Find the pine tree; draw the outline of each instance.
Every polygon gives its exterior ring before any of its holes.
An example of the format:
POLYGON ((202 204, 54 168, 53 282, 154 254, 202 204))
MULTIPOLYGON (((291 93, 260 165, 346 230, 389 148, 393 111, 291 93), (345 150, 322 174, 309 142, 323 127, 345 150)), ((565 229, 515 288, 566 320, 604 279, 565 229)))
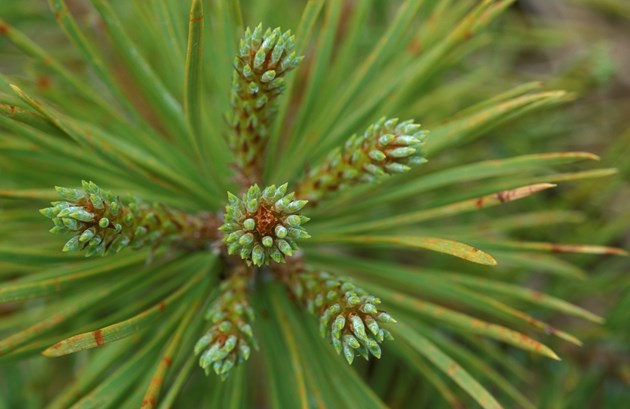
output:
POLYGON ((509 121, 543 111, 571 98, 567 93, 526 84, 485 99, 435 87, 438 79, 480 45, 512 1, 502 0, 450 4, 417 0, 387 3, 329 1, 289 2, 283 10, 264 0, 241 7, 238 1, 162 1, 111 6, 107 0, 92 0, 90 13, 83 19, 62 0, 48 0, 53 14, 71 47, 65 56, 27 37, 8 21, 0 20, 0 32, 55 84, 47 90, 27 75, 1 76, 0 124, 5 178, 1 183, 0 303, 8 308, 0 317, 0 361, 11 363, 43 354, 36 365, 59 374, 60 389, 46 394, 47 407, 252 407, 262 398, 272 407, 385 407, 383 388, 402 377, 401 389, 421 377, 423 397, 406 394, 409 404, 436 397, 454 407, 474 401, 484 408, 499 408, 499 400, 530 408, 534 405, 495 366, 520 375, 524 367, 496 343, 555 360, 561 359, 548 344, 551 336, 579 346, 579 339, 534 317, 523 304, 600 323, 601 318, 575 305, 491 275, 495 265, 570 275, 576 270, 550 253, 625 254, 618 248, 520 240, 511 230, 565 221, 571 212, 503 214, 497 208, 587 175, 547 170, 598 158, 587 152, 538 153, 498 159, 491 154, 454 164, 448 155, 509 121), (444 99, 461 97, 473 103, 456 113, 439 105, 444 99), (377 33, 364 28, 369 18, 376 18, 377 33), (265 26, 278 20, 295 32, 265 26), (74 356, 73 365, 55 357, 74 356))

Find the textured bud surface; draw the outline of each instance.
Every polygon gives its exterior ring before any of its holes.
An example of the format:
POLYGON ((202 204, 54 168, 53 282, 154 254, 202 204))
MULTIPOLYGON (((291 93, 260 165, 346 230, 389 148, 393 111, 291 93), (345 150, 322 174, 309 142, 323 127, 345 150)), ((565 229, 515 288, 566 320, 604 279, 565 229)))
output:
POLYGON ((296 192, 298 197, 307 199, 315 204, 333 192, 364 182, 372 182, 378 180, 381 176, 403 173, 409 170, 411 166, 426 162, 421 150, 427 132, 420 130, 421 126, 410 121, 400 122, 396 119, 389 119, 383 118, 369 127, 361 136, 354 135, 348 139, 343 148, 338 148, 332 151, 323 163, 312 169, 298 185, 296 192))
POLYGON ((212 370, 224 380, 232 368, 248 360, 252 348, 259 349, 253 334, 251 324, 254 320, 254 313, 247 300, 247 268, 239 268, 229 278, 222 282, 220 289, 220 295, 207 312, 206 318, 213 323, 212 327, 198 340, 194 348, 194 354, 200 355, 199 364, 204 370, 207 376, 212 370))
POLYGON ((281 278, 297 300, 307 308, 310 313, 318 317, 321 336, 329 340, 338 354, 342 354, 350 365, 354 360, 355 356, 359 355, 367 360, 370 354, 380 359, 381 355, 380 344, 386 339, 393 339, 391 333, 379 324, 397 322, 388 314, 376 308, 381 303, 380 299, 370 295, 347 279, 326 272, 314 271, 303 271, 286 269, 281 278))
POLYGON ((268 29, 263 33, 262 25, 258 25, 253 31, 247 27, 244 37, 240 41, 238 54, 234 61, 234 70, 231 94, 231 103, 233 112, 229 119, 233 131, 228 140, 231 150, 235 153, 237 165, 244 179, 253 181, 260 172, 261 159, 264 155, 266 143, 269 136, 271 123, 276 111, 275 100, 284 90, 284 75, 298 66, 302 58, 295 53, 295 38, 290 31, 282 33, 280 28, 268 29))
POLYGON ((138 249, 146 247, 154 247, 165 244, 174 244, 191 249, 207 249, 217 237, 217 217, 209 213, 201 213, 193 215, 162 205, 151 205, 133 197, 123 201, 110 191, 103 190, 92 182, 82 181, 82 189, 56 187, 58 194, 65 200, 52 202, 52 207, 41 209, 40 213, 52 220, 54 226, 50 231, 56 234, 72 233, 73 235, 64 246, 63 251, 86 250, 86 256, 101 255, 116 253, 127 247, 138 249))
POLYGON ((285 262, 285 256, 292 256, 297 247, 297 240, 309 238, 309 234, 300 227, 310 219, 297 213, 306 205, 307 200, 294 200, 294 193, 286 194, 287 184, 278 187, 272 185, 261 191, 258 185, 253 185, 241 199, 232 194, 228 194, 229 203, 226 207, 225 222, 219 229, 225 233, 223 241, 228 247, 228 254, 237 254, 249 264, 259 265, 268 264, 272 260, 279 263, 285 262))

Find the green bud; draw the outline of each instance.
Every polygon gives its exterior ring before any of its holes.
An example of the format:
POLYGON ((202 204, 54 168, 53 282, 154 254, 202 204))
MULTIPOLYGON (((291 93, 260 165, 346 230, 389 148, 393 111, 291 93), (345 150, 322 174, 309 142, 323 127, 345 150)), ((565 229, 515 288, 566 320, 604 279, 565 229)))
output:
POLYGON ((239 344, 239 353, 242 358, 244 361, 248 360, 251 354, 251 348, 243 341, 242 340, 239 344))
POLYGON ((284 255, 275 247, 272 247, 270 250, 270 255, 273 261, 277 262, 278 263, 284 263, 285 261, 284 255))
POLYGON ((403 145, 407 146, 419 144, 420 140, 412 136, 404 135, 395 138, 394 143, 399 145, 403 145))
MULTIPOLYGON (((113 216, 117 216, 120 212, 120 204, 117 202, 115 201, 111 203, 110 208, 110 212, 113 216)), ((131 214, 128 215, 131 216, 131 214)))
POLYGON ((245 230, 250 231, 254 230, 256 225, 254 219, 250 218, 247 218, 243 223, 243 228, 244 226, 245 230))
POLYGON ((343 351, 342 350, 343 344, 342 343, 339 339, 335 338, 331 338, 331 341, 334 348, 338 355, 339 354, 343 351))
POLYGON ((85 197, 87 195, 83 191, 76 189, 67 188, 56 186, 55 189, 60 196, 65 200, 73 202, 77 202, 85 197))
POLYGON ((390 331, 384 328, 383 328, 379 331, 382 332, 384 334, 384 338, 388 340, 394 340, 394 338, 390 331))
POLYGON ((81 226, 79 222, 77 220, 69 218, 63 218, 61 219, 65 227, 73 231, 79 230, 81 226))
POLYGON ((292 238, 297 240, 302 239, 307 239, 311 237, 307 232, 301 229, 292 228, 288 228, 288 235, 292 238))
POLYGON ((226 320, 226 321, 221 322, 218 327, 219 331, 225 333, 231 330, 234 326, 231 322, 226 320))
POLYGON ((369 353, 367 349, 364 345, 361 345, 360 347, 356 349, 356 352, 360 355, 367 361, 369 361, 369 353))
POLYGON ((78 236, 74 236, 69 240, 68 240, 64 246, 62 251, 65 252, 78 250, 80 247, 79 236, 77 235, 78 236))
POLYGON ((213 338, 212 334, 211 333, 207 333, 198 340, 194 347, 194 354, 197 355, 207 348, 207 347, 211 342, 213 338))
POLYGON ((257 211, 259 207, 259 200, 257 199, 252 199, 248 201, 246 206, 248 211, 248 212, 252 213, 257 211))
POLYGON ((63 226, 55 226, 49 230, 50 233, 57 234, 61 234, 69 232, 70 230, 63 226))
POLYGON ((76 220, 84 222, 90 222, 94 221, 95 216, 91 213, 81 208, 80 208, 69 213, 69 217, 70 217, 76 220))
POLYGON ((343 345, 343 353, 344 357, 350 366, 353 363, 355 352, 349 345, 344 342, 343 345))
POLYGON ((371 150, 368 155, 369 155, 370 158, 376 161, 382 161, 386 159, 387 157, 382 151, 378 150, 374 149, 376 150, 371 150))
POLYGON ((286 207, 288 212, 293 213, 297 212, 303 208, 308 202, 307 200, 297 200, 289 203, 286 207))
POLYGON ((378 343, 378 342, 373 339, 368 339, 366 343, 366 346, 369 352, 378 359, 380 359, 381 355, 381 349, 378 343))
POLYGON ((371 163, 368 163, 363 165, 364 170, 375 176, 381 176, 385 174, 385 172, 378 166, 371 163))
POLYGON ((240 250, 240 257, 248 262, 248 265, 251 265, 251 261, 252 247, 242 247, 240 250))
POLYGON ((410 167, 400 163, 390 163, 386 165, 385 164, 385 168, 388 173, 393 174, 397 174, 404 173, 410 170, 411 169, 410 167))
POLYGON ((359 342, 353 335, 346 334, 348 335, 344 335, 343 340, 344 344, 348 345, 349 346, 354 349, 355 349, 359 348, 361 344, 359 342))
POLYGON ((49 207, 49 208, 40 209, 39 212, 44 216, 51 219, 57 215, 58 211, 53 207, 49 207))
POLYGON ((223 362, 223 363, 221 367, 220 374, 223 375, 227 374, 234 366, 236 362, 235 359, 237 358, 233 355, 229 357, 223 362))
POLYGON ((266 83, 270 82, 275 79, 276 75, 276 72, 273 70, 269 70, 264 73, 261 78, 261 82, 266 83))
POLYGON ((252 262, 256 265, 261 267, 265 260, 265 251, 261 245, 257 245, 253 248, 252 255, 252 262))
POLYGON ((298 215, 294 215, 294 214, 286 217, 285 222, 285 224, 291 227, 299 227, 302 223, 302 218, 298 215))
POLYGON ((376 320, 371 316, 367 316, 364 318, 364 322, 367 326, 371 333, 375 336, 379 335, 380 328, 376 320))
POLYGON ((90 197, 90 201, 95 209, 103 209, 105 206, 105 204, 103 200, 100 195, 92 194, 90 194, 89 199, 90 197))
POLYGON ((292 256, 293 252, 292 248, 287 241, 283 240, 277 240, 276 243, 278 247, 279 250, 283 253, 288 256, 292 256))
POLYGON ((408 157, 412 155, 416 152, 416 149, 411 147, 401 147, 399 148, 392 149, 386 151, 387 156, 395 158, 404 158, 408 157))
POLYGON ((254 235, 250 233, 247 233, 240 237, 239 241, 237 242, 242 246, 247 246, 251 245, 254 241, 254 235))
POLYGON ((241 247, 239 243, 237 242, 233 243, 228 246, 228 254, 231 255, 235 254, 239 251, 241 247))
POLYGON ((92 229, 87 229, 80 235, 79 240, 79 242, 82 243, 87 242, 93 238, 95 234, 95 231, 92 229))
POLYGON ((228 353, 232 351, 236 346, 238 340, 236 336, 234 335, 230 335, 225 342, 224 347, 223 347, 228 353))
POLYGON ((274 231, 277 238, 282 239, 286 237, 288 233, 288 231, 284 226, 280 225, 278 225, 277 227, 276 225, 275 231, 274 231))
POLYGON ((341 330, 344 328, 346 321, 345 317, 342 315, 338 315, 334 321, 332 325, 332 329, 331 333, 333 337, 339 339, 341 336, 341 330))
POLYGON ((380 312, 376 317, 377 321, 385 323, 395 323, 398 322, 394 319, 388 314, 384 312, 380 312))
POLYGON ((360 311, 367 314, 376 314, 378 311, 376 307, 372 304, 366 303, 359 308, 360 311))

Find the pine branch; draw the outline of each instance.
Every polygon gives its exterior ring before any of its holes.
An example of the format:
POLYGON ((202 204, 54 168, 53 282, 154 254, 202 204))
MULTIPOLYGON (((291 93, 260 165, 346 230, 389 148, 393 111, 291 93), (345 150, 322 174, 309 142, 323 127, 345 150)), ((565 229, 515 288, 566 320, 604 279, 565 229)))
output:
POLYGON ((240 42, 238 54, 234 61, 234 70, 231 94, 231 103, 233 111, 228 121, 233 130, 228 139, 229 145, 236 158, 236 165, 245 186, 257 182, 262 171, 262 160, 270 131, 271 123, 277 111, 276 99, 284 90, 284 76, 301 62, 303 58, 296 55, 295 48, 295 37, 288 31, 282 33, 280 28, 268 29, 263 33, 262 25, 258 25, 253 31, 247 27, 244 38, 240 42))
MULTIPOLYGON (((0 34, 32 59, 18 77, 0 75, 0 89, 15 92, 0 103, 1 198, 0 277, 0 360, 7 363, 41 354, 49 357, 103 346, 98 359, 88 359, 70 383, 61 361, 64 389, 49 407, 84 407, 107 401, 122 407, 182 407, 203 402, 232 407, 386 407, 379 397, 394 395, 376 385, 399 385, 399 404, 414 408, 425 396, 425 390, 404 394, 407 385, 433 386, 453 407, 460 403, 455 384, 486 409, 501 407, 489 391, 511 397, 518 407, 533 407, 508 380, 509 371, 524 377, 525 369, 495 344, 468 342, 474 334, 557 359, 545 344, 495 322, 530 326, 535 330, 579 345, 578 338, 529 315, 523 307, 554 311, 599 322, 603 319, 559 298, 505 282, 479 279, 460 262, 427 253, 419 266, 410 251, 434 251, 485 265, 498 264, 485 250, 495 249, 500 269, 548 272, 561 278, 585 276, 583 269, 544 251, 626 255, 622 249, 599 246, 523 241, 520 230, 575 217, 527 214, 488 221, 492 206, 528 196, 558 182, 610 175, 611 169, 552 174, 550 167, 598 157, 582 152, 559 152, 468 164, 471 153, 462 146, 502 124, 568 100, 567 92, 541 90, 541 85, 524 84, 492 97, 485 78, 504 78, 506 64, 480 64, 464 58, 493 35, 482 32, 512 1, 490 0, 454 7, 412 0, 372 7, 368 1, 308 1, 297 20, 297 7, 278 7, 271 12, 274 21, 297 28, 298 39, 279 29, 246 29, 232 67, 226 65, 245 19, 272 5, 264 0, 253 10, 241 10, 238 2, 212 2, 212 24, 204 24, 200 0, 192 0, 190 15, 177 1, 157 2, 153 8, 131 7, 120 16, 105 0, 92 1, 108 30, 97 38, 84 30, 65 0, 48 0, 56 20, 78 51, 54 54, 79 56, 75 65, 57 59, 0 19, 0 34), (32 231, 39 217, 23 207, 27 201, 56 200, 48 181, 73 175, 140 189, 155 197, 182 192, 168 201, 199 212, 194 214, 131 197, 123 199, 86 181, 80 189, 56 188, 62 199, 40 212, 53 221, 52 233, 71 235, 63 251, 82 250, 88 256, 169 245, 182 252, 147 267, 143 252, 88 260, 69 259, 50 247, 55 238, 32 231), (380 357, 383 340, 397 336, 396 354, 365 383, 361 373, 325 353, 291 306, 291 300, 318 318, 321 334, 350 365, 357 355, 380 357), (249 358, 256 345, 250 289, 265 320, 260 327, 265 349, 260 363, 268 377, 261 394, 242 393, 260 374, 260 366, 231 371, 249 358), (446 147, 452 147, 450 164, 468 163, 432 172, 360 189, 350 189, 405 172, 446 147), (433 136, 424 148, 425 132, 414 122, 383 118, 320 160, 375 112, 398 112, 410 117, 430 111, 433 136), (301 53, 309 54, 302 75, 295 77, 278 119, 275 113, 289 73, 302 61, 301 53), (309 238, 302 213, 307 202, 318 207, 306 255, 298 247, 299 240, 309 238), (237 371, 230 382, 189 382, 196 359, 207 375, 213 371, 222 379, 237 371), (296 193, 287 194, 287 185, 259 188, 263 174, 296 182, 296 193), (235 168, 239 195, 222 196, 235 168), (401 371, 425 377, 428 382, 391 380, 401 371), (453 82, 449 70, 461 63, 473 65, 453 82), (257 285, 268 278, 282 282, 292 296, 287 299, 277 285, 257 285), (381 295, 401 323, 379 308, 380 300, 366 291, 381 295), (204 316, 195 312, 199 305, 208 305, 206 334, 199 334, 204 316), (230 97, 216 92, 233 75, 230 97), (326 270, 356 276, 363 288, 326 270), (227 112, 228 133, 213 125, 227 112), (506 374, 488 364, 492 359, 506 364, 506 374), (412 311, 437 323, 429 329, 412 311), (102 50, 104 33, 116 47, 102 50), (448 100, 467 108, 455 115, 448 100), (189 28, 188 53, 184 52, 186 22, 189 28), (103 55, 125 64, 104 64, 103 55), (222 280, 210 297, 206 287, 222 280), (225 214, 205 212, 225 206, 225 214), (221 148, 225 136, 231 155, 221 148), (330 382, 333 373, 344 382, 330 382), (447 224, 434 221, 449 216, 447 224)), ((18 367, 15 382, 0 385, 0 407, 20 407, 10 392, 37 382, 18 367)), ((602 232, 601 241, 609 241, 630 222, 629 216, 602 232)), ((525 133, 553 134, 558 127, 527 123, 525 133)), ((46 390, 38 400, 45 402, 55 390, 46 390)))
POLYGON ((304 307, 313 315, 319 318, 320 333, 322 337, 329 340, 338 354, 342 352, 349 365, 354 361, 355 356, 359 355, 368 360, 370 355, 380 358, 381 354, 380 344, 386 339, 394 340, 391 334, 387 329, 381 327, 379 323, 392 323, 396 322, 390 315, 376 308, 382 301, 360 288, 356 287, 349 279, 326 272, 301 267, 301 261, 296 261, 287 266, 274 269, 279 278, 287 287, 298 303, 304 307))
POLYGON ((361 183, 373 182, 387 175, 397 174, 407 172, 411 166, 421 164, 427 161, 420 152, 427 132, 419 130, 420 126, 412 121, 407 121, 399 123, 397 119, 390 119, 382 118, 372 125, 360 136, 355 134, 349 138, 342 149, 338 148, 332 151, 324 162, 310 171, 297 186, 297 197, 306 198, 315 205, 333 193, 361 183))
POLYGON ((52 202, 52 207, 41 209, 39 213, 51 219, 54 225, 50 232, 56 234, 74 234, 64 246, 63 251, 86 250, 86 256, 113 254, 129 247, 135 250, 148 247, 152 248, 169 244, 189 250, 208 249, 218 237, 217 229, 218 223, 217 217, 211 213, 203 212, 194 215, 160 204, 149 204, 133 197, 123 201, 111 191, 103 190, 92 182, 82 181, 82 189, 56 187, 56 192, 65 200, 52 202))
POLYGON ((258 345, 253 333, 251 325, 255 318, 254 313, 249 304, 247 295, 248 279, 250 270, 243 265, 239 265, 226 280, 220 284, 220 296, 212 305, 206 315, 206 319, 212 320, 213 326, 199 339, 194 348, 195 355, 201 354, 198 362, 208 376, 211 369, 224 380, 233 367, 247 361, 251 353, 251 347, 258 349, 258 345))

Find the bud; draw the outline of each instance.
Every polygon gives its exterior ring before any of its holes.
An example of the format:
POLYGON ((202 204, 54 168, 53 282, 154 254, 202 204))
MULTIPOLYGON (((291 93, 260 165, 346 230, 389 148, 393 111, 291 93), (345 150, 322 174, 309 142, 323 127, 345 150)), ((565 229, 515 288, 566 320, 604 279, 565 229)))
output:
POLYGON ((361 136, 353 135, 346 142, 341 150, 338 148, 332 151, 324 161, 310 171, 298 185, 296 190, 298 197, 307 199, 315 204, 324 199, 332 193, 365 182, 372 182, 388 175, 399 174, 410 170, 412 166, 426 161, 422 155, 421 150, 424 142, 425 132, 420 130, 420 126, 409 121, 399 123, 397 119, 388 119, 383 118, 369 127, 361 136))
POLYGON ((298 65, 302 59, 295 54, 295 37, 288 31, 283 33, 280 28, 263 30, 259 24, 253 31, 248 27, 239 44, 239 51, 234 63, 234 70, 230 100, 233 110, 230 119, 232 131, 228 138, 228 143, 235 156, 242 177, 248 180, 258 178, 273 119, 276 111, 276 99, 284 89, 284 76, 298 65))
POLYGON ((250 345, 257 349, 257 343, 253 335, 250 323, 253 319, 253 312, 248 303, 247 294, 247 277, 249 273, 244 266, 239 266, 220 286, 221 294, 214 302, 206 314, 206 319, 210 319, 214 325, 196 342, 194 349, 195 355, 200 355, 199 364, 204 370, 207 375, 212 370, 224 380, 232 368, 248 360, 251 353, 250 345))
POLYGON ((292 256, 297 248, 297 241, 311 237, 301 226, 310 219, 297 214, 306 204, 307 200, 293 200, 294 193, 286 194, 287 184, 278 187, 272 185, 262 190, 256 185, 251 186, 241 199, 230 193, 228 195, 228 205, 224 216, 225 222, 219 229, 225 234, 223 242, 228 245, 228 254, 238 254, 249 264, 260 266, 274 261, 280 263, 285 262, 285 256, 292 256))
POLYGON ((281 270, 286 273, 279 276, 297 300, 313 314, 319 316, 319 326, 322 337, 329 339, 338 354, 342 353, 347 362, 351 365, 356 355, 360 355, 367 359, 370 355, 380 358, 381 354, 380 344, 386 339, 392 339, 390 332, 379 326, 379 322, 384 323, 396 322, 386 313, 378 310, 377 306, 381 301, 377 298, 368 294, 344 277, 335 276, 329 273, 316 271, 304 271, 298 266, 296 271, 295 266, 281 270))
POLYGON ((211 243, 216 239, 216 216, 205 213, 195 216, 161 205, 150 205, 132 197, 126 202, 121 201, 117 195, 102 189, 92 182, 82 181, 82 189, 56 187, 57 192, 67 201, 53 202, 51 207, 39 210, 42 215, 52 220, 54 227, 50 231, 56 235, 71 232, 75 234, 64 246, 63 251, 85 250, 86 256, 101 255, 116 253, 128 247, 135 249, 146 247, 154 247, 162 243, 172 243, 194 249, 209 248, 211 243))

